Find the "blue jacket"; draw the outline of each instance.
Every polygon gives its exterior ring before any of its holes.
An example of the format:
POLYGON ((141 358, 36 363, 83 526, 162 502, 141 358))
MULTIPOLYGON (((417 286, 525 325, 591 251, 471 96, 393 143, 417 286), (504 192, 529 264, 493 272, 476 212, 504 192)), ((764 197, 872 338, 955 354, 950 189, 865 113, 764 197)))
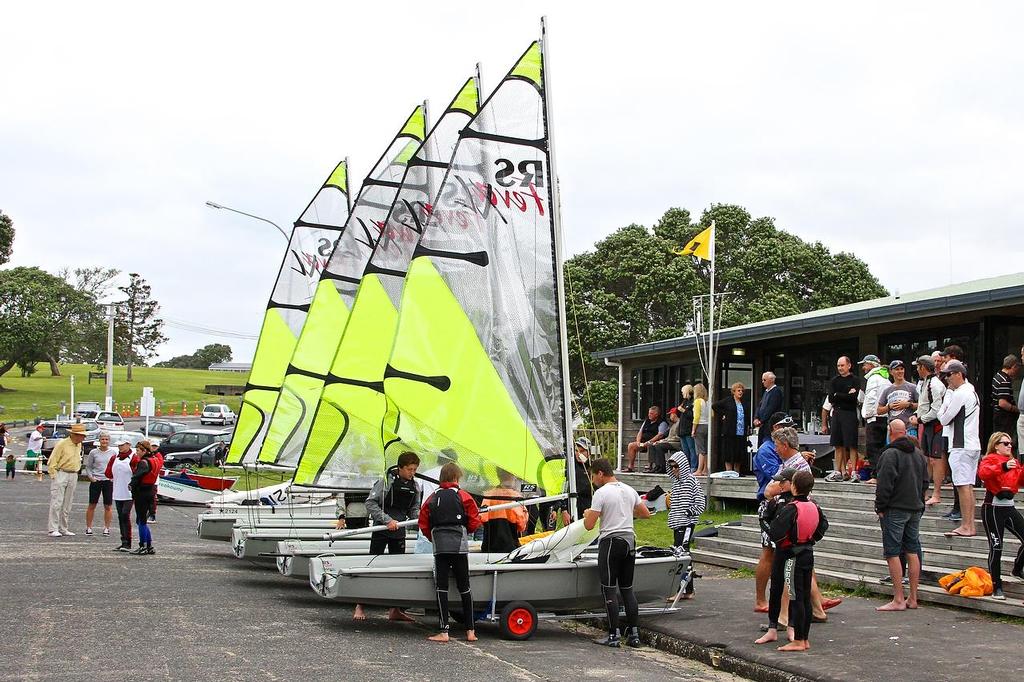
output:
POLYGON ((769 437, 758 449, 755 455, 753 463, 754 471, 758 484, 757 498, 759 502, 765 498, 764 492, 772 477, 778 472, 782 465, 782 461, 777 452, 773 441, 769 437))

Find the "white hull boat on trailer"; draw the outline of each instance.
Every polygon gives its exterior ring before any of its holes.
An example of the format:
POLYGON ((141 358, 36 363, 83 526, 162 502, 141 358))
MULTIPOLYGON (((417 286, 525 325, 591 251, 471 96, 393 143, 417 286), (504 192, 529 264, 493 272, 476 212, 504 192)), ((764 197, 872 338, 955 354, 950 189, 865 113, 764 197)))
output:
MULTIPOLYGON (((369 540, 359 543, 354 541, 344 542, 285 540, 278 543, 277 554, 273 557, 276 561, 279 572, 284 576, 298 579, 307 580, 309 575, 309 565, 312 558, 323 556, 346 556, 367 555, 369 548, 369 540)), ((413 553, 415 546, 415 541, 406 541, 406 553, 413 553)))
POLYGON ((219 491, 206 489, 196 486, 188 485, 164 478, 160 476, 157 480, 157 495, 165 501, 171 503, 204 505, 223 494, 219 491))
POLYGON ((222 541, 227 542, 231 540, 231 531, 235 525, 259 526, 264 523, 275 524, 283 524, 292 523, 302 525, 306 520, 335 519, 337 511, 334 501, 325 503, 268 506, 262 505, 234 505, 208 510, 199 514, 197 520, 197 534, 201 539, 222 541))
MULTIPOLYGON (((237 526, 232 529, 231 545, 234 556, 239 559, 262 560, 270 560, 272 554, 276 554, 279 543, 288 540, 317 541, 323 539, 325 532, 335 529, 335 520, 324 519, 319 522, 312 522, 302 527, 295 525, 276 528, 260 527, 241 527, 237 526)), ((365 535, 347 540, 335 541, 335 547, 344 547, 349 542, 360 542, 366 544, 368 552, 369 540, 365 535)), ((416 535, 407 535, 407 543, 415 543, 416 535)))

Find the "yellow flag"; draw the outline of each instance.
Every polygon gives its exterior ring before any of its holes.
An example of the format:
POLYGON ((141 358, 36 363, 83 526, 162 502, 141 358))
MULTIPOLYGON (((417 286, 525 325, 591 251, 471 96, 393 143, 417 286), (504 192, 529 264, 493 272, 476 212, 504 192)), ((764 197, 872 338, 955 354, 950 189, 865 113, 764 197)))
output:
POLYGON ((711 260, 711 243, 713 239, 712 227, 709 227, 700 233, 681 250, 676 252, 679 255, 693 255, 705 260, 711 260))

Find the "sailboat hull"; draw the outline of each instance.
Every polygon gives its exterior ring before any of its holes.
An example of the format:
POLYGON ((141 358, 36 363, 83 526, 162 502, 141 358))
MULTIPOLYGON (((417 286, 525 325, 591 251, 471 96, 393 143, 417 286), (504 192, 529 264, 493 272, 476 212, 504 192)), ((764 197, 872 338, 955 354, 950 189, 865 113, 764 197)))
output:
MULTIPOLYGON (((493 598, 497 609, 513 601, 527 601, 540 611, 568 613, 604 609, 604 597, 601 589, 596 556, 587 552, 570 562, 504 564, 492 563, 506 556, 502 554, 470 554, 470 578, 474 606, 489 609, 493 598)), ((418 555, 363 557, 312 557, 309 562, 309 583, 319 595, 342 603, 429 609, 437 606, 433 572, 433 555, 418 555)), ((679 590, 680 580, 690 566, 689 555, 637 559, 634 578, 634 590, 640 602, 658 600, 679 590)))
POLYGON ((336 505, 331 502, 314 504, 267 506, 260 505, 246 506, 234 506, 223 509, 215 509, 198 514, 197 523, 197 536, 202 539, 229 542, 231 539, 232 530, 235 525, 260 526, 265 525, 304 525, 306 520, 317 519, 335 519, 336 505))

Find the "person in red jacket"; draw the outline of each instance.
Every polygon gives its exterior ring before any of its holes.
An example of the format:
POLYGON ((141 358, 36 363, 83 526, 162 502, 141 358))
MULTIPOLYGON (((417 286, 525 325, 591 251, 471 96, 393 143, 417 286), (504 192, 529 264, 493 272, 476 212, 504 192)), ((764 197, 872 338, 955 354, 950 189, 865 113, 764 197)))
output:
POLYGON ((132 453, 131 445, 127 438, 117 438, 117 454, 111 457, 106 466, 105 476, 114 483, 112 495, 116 509, 120 528, 121 542, 113 551, 130 552, 132 543, 131 514, 133 503, 130 482, 139 460, 138 456, 132 453))
POLYGON ((1024 579, 1024 516, 1015 508, 1014 497, 1024 480, 1024 469, 1012 455, 1013 440, 1006 432, 994 432, 988 442, 987 454, 980 463, 978 474, 986 489, 986 494, 982 509, 982 519, 989 545, 988 562, 993 584, 993 599, 1004 600, 1000 570, 1005 531, 1008 530, 1022 542, 1015 559, 1012 574, 1016 577, 1024 579))
POLYGON ((433 641, 449 642, 449 621, 448 598, 449 576, 453 575, 460 593, 467 641, 475 641, 474 613, 470 588, 468 553, 468 536, 481 526, 482 522, 477 504, 471 496, 457 485, 463 473, 457 463, 449 462, 442 467, 439 476, 440 487, 420 506, 418 524, 425 537, 432 542, 435 562, 434 572, 440 621, 440 633, 428 638, 433 641))
POLYGON ((131 487, 136 514, 136 519, 139 529, 139 547, 132 553, 136 555, 151 555, 155 554, 152 544, 152 535, 148 523, 150 515, 156 495, 156 484, 163 465, 163 456, 151 448, 149 441, 143 440, 138 443, 136 447, 140 460, 131 479, 131 487))

